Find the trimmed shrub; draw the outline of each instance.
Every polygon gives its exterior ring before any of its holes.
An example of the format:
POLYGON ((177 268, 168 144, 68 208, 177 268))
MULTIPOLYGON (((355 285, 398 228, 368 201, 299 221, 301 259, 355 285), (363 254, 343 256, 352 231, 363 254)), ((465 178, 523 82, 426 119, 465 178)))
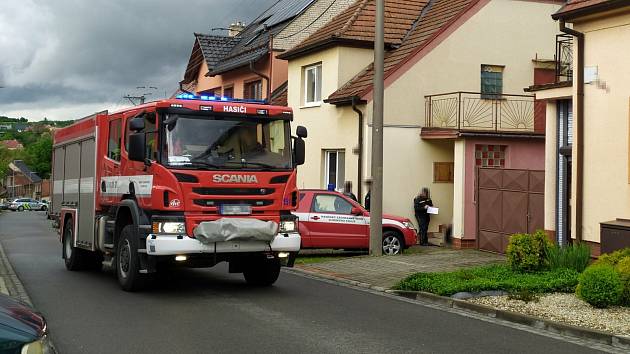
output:
POLYGON ((561 269, 559 268, 573 269, 580 273, 584 271, 589 264, 590 260, 590 247, 584 243, 573 244, 562 247, 558 247, 557 245, 551 245, 546 248, 546 260, 550 269, 561 269))
POLYGON ((630 257, 630 248, 623 248, 625 249, 618 250, 612 253, 608 254, 602 254, 594 264, 603 265, 601 264, 609 265, 615 267, 622 259, 626 257, 630 257))
POLYGON ((595 265, 587 268, 579 277, 579 283, 576 289, 576 294, 582 299, 597 308, 604 308, 615 305, 620 303, 623 290, 623 286, 620 277, 613 267, 606 265, 595 265))
POLYGON ((546 259, 546 254, 545 250, 550 247, 550 243, 544 231, 539 230, 532 234, 515 234, 511 236, 507 249, 507 261, 513 270, 525 272, 531 272, 539 270, 544 267, 546 259))
POLYGON ((619 275, 624 288, 621 301, 621 304, 625 306, 630 306, 630 255, 629 257, 625 257, 616 265, 615 269, 619 275))

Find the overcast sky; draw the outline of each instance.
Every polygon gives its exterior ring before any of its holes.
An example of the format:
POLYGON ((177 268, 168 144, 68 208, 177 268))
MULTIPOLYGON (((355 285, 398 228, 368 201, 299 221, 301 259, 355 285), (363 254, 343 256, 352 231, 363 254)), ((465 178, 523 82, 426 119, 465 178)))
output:
MULTIPOLYGON (((0 87, 0 115, 40 120, 44 118, 59 120, 76 119, 103 109, 118 109, 130 104, 121 98, 125 94, 140 94, 146 92, 154 92, 149 98, 161 98, 172 93, 182 78, 194 41, 193 31, 208 33, 212 27, 225 27, 236 20, 250 21, 277 0, 0 0, 2 4, 0 12, 0 87), (137 90, 136 86, 157 86, 158 90, 137 90)), ((215 31, 216 35, 226 31, 215 31)))

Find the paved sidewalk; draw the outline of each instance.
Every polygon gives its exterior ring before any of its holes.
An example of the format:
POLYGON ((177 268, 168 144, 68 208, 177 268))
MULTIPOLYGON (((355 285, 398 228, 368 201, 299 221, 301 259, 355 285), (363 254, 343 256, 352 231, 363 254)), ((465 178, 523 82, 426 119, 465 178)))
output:
POLYGON ((317 263, 295 265, 296 270, 329 278, 339 278, 372 286, 384 288, 390 288, 396 284, 402 279, 414 273, 421 272, 431 272, 448 271, 475 266, 496 263, 504 261, 504 256, 473 250, 457 250, 435 247, 422 247, 421 252, 406 255, 374 257, 368 256, 350 257, 346 259, 317 263))
POLYGON ((1 244, 0 245, 0 293, 7 295, 31 305, 33 305, 21 282, 15 273, 1 244))

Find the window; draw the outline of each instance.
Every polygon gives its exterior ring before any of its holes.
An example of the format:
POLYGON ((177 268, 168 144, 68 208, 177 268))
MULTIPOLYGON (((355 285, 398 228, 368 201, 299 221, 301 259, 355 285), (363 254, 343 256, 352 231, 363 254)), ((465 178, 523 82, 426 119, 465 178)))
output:
POLYGON ((345 180, 345 150, 329 150, 325 152, 325 187, 331 189, 328 187, 332 185, 332 189, 341 188, 345 180))
POLYGON ((506 145, 475 145, 475 152, 476 166, 481 167, 488 167, 505 168, 506 145))
POLYGON ((503 88, 503 76, 504 66, 490 65, 481 65, 481 93, 482 98, 489 99, 497 98, 502 94, 503 88))
POLYGON ((217 87, 207 90, 198 92, 198 96, 221 96, 221 87, 217 87))
POLYGON ((223 90, 223 97, 232 98, 234 98, 234 91, 233 86, 228 86, 230 87, 224 87, 223 90))
POLYGON ((335 195, 327 194, 320 194, 315 197, 313 205, 313 212, 324 213, 347 214, 351 214, 352 208, 352 204, 340 197, 335 195))
POLYGON ((434 183, 454 183, 454 162, 434 162, 434 183))
MULTIPOLYGON (((145 127, 143 131, 142 131, 145 135, 145 158, 152 160, 157 160, 157 139, 156 118, 155 113, 148 113, 144 115, 145 127)), ((133 133, 129 128, 132 117, 127 119, 125 148, 128 152, 129 149, 129 136, 133 133)))
POLYGON ((306 106, 319 104, 321 101, 321 91, 322 69, 322 65, 320 64, 310 66, 304 68, 304 81, 305 85, 304 92, 304 105, 306 106))
POLYGON ((116 119, 109 122, 109 134, 108 149, 107 156, 111 159, 116 161, 120 161, 121 136, 122 136, 122 119, 116 119))
POLYGON ((244 96, 242 96, 246 99, 253 99, 258 100, 262 99, 262 82, 263 81, 259 80, 258 81, 248 82, 250 83, 245 83, 244 90, 244 96))

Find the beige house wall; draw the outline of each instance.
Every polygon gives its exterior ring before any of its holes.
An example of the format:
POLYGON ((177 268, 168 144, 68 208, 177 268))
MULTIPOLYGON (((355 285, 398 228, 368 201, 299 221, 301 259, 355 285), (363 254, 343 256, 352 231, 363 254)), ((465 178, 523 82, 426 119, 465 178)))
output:
POLYGON ((557 185, 557 163, 558 159, 557 142, 557 102, 554 100, 548 100, 546 107, 546 128, 545 153, 545 198, 544 229, 550 231, 556 231, 557 185))
MULTIPOLYGON (((584 151, 583 230, 582 236, 585 241, 600 242, 600 223, 618 218, 630 218, 629 149, 629 119, 630 83, 630 53, 624 45, 630 42, 630 14, 626 13, 574 25, 575 29, 585 33, 585 67, 598 67, 598 81, 584 86, 584 127, 574 126, 574 137, 577 129, 583 128, 584 133, 584 151)), ((574 103, 578 88, 574 87, 574 103)), ((574 144, 574 157, 576 153, 574 144)))
POLYGON ((327 97, 341 85, 355 75, 373 60, 372 50, 366 49, 335 47, 289 61, 288 70, 289 76, 288 102, 294 111, 294 127, 298 125, 306 126, 310 132, 306 142, 306 163, 298 169, 298 187, 303 188, 325 188, 324 181, 325 162, 323 156, 323 150, 345 150, 345 179, 352 181, 356 192, 358 156, 353 154, 353 150, 358 144, 358 121, 357 114, 353 112, 351 107, 338 107, 322 102, 319 106, 311 107, 303 107, 303 67, 318 63, 322 63, 322 98, 327 97))

